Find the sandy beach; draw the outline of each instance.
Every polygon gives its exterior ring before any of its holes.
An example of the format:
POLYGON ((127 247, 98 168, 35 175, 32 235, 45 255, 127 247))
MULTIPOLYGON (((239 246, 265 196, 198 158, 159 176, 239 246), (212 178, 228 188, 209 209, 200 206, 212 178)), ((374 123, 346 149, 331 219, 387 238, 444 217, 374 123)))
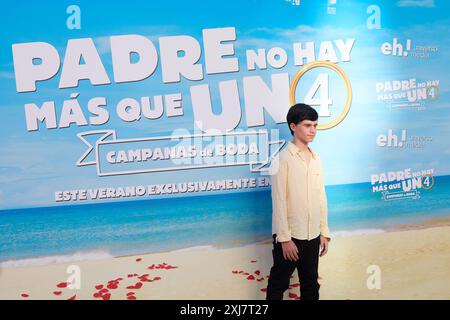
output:
MULTIPOLYGON (((234 248, 220 249, 202 248, 132 256, 38 266, 4 268, 0 269, 0 299, 94 299, 98 300, 137 299, 264 299, 268 275, 272 263, 271 242, 267 242, 234 248), (79 266, 81 273, 81 289, 69 289, 67 282, 69 275, 66 271, 69 265, 79 266)), ((450 299, 450 225, 424 226, 419 228, 404 228, 398 231, 333 238, 327 255, 320 260, 320 299, 450 299), (372 265, 378 266, 381 273, 381 288, 369 290, 367 286, 367 268, 372 265)), ((290 289, 286 291, 285 299, 298 299, 299 287, 297 276, 294 272, 290 289)))

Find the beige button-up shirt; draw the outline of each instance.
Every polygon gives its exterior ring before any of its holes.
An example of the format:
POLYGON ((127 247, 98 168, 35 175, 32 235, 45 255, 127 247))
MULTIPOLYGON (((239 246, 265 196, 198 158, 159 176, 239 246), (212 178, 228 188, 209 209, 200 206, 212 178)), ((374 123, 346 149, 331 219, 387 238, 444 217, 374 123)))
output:
POLYGON ((277 235, 276 242, 283 242, 291 240, 291 237, 302 240, 310 240, 315 238, 320 235, 330 238, 330 232, 328 226, 328 219, 327 202, 323 178, 323 172, 321 159, 313 150, 309 149, 312 155, 308 166, 305 156, 293 142, 288 142, 287 146, 280 153, 273 161, 270 169, 272 189, 272 204, 273 208, 272 225, 272 233, 277 235))

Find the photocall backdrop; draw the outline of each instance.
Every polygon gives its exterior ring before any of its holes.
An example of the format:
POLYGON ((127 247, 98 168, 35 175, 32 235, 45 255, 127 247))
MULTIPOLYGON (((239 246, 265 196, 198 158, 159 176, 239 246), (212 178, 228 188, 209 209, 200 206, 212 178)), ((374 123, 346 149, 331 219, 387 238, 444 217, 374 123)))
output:
MULTIPOLYGON (((0 134, 0 261, 5 269, 73 261, 161 253, 162 261, 166 252, 235 248, 271 240, 271 207, 269 168, 271 161, 292 138, 285 120, 289 107, 298 102, 310 103, 319 113, 319 132, 311 146, 322 158, 329 210, 329 224, 334 238, 383 232, 448 216, 450 184, 449 174, 450 138, 448 91, 449 5, 448 1, 342 1, 310 0, 230 1, 76 1, 4 2, 1 15, 0 60, 1 119, 0 134)), ((170 297, 170 287, 160 287, 161 297, 170 297)), ((259 288, 251 297, 261 298, 259 288)))

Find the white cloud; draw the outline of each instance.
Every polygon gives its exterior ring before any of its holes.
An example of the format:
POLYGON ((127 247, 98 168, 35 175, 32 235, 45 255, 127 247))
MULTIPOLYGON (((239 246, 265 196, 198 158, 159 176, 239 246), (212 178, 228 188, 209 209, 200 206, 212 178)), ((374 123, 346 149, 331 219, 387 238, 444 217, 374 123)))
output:
MULTIPOLYGON (((186 34, 186 30, 182 30, 178 27, 169 25, 167 26, 146 26, 136 27, 131 31, 127 30, 127 31, 124 30, 118 33, 120 35, 124 35, 135 34, 144 36, 148 38, 155 44, 157 44, 159 37, 168 36, 172 36, 186 34)), ((118 34, 116 32, 109 35, 96 37, 94 39, 98 53, 102 55, 110 53, 110 37, 118 34)))
POLYGON ((0 72, 0 78, 13 79, 14 79, 14 72, 0 72))
POLYGON ((424 7, 431 8, 435 7, 435 5, 434 0, 401 0, 397 2, 397 6, 400 7, 424 7))
POLYGON ((440 165, 440 161, 433 161, 429 163, 429 166, 432 167, 436 167, 440 165))
POLYGON ((320 29, 307 25, 298 25, 296 28, 292 29, 273 28, 261 27, 249 30, 246 34, 259 33, 265 33, 271 35, 277 36, 278 38, 279 36, 290 37, 288 38, 301 34, 311 34, 320 32, 320 29))

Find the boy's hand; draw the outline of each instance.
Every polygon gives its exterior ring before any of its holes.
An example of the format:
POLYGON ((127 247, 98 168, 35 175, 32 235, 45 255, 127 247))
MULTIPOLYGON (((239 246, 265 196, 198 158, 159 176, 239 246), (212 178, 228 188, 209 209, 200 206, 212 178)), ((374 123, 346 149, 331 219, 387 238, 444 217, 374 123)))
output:
POLYGON ((328 251, 329 239, 321 235, 320 236, 320 257, 324 256, 327 252, 328 251))
POLYGON ((284 259, 291 261, 295 261, 299 260, 298 251, 298 249, 294 242, 291 240, 290 240, 286 242, 281 242, 283 254, 284 259))

